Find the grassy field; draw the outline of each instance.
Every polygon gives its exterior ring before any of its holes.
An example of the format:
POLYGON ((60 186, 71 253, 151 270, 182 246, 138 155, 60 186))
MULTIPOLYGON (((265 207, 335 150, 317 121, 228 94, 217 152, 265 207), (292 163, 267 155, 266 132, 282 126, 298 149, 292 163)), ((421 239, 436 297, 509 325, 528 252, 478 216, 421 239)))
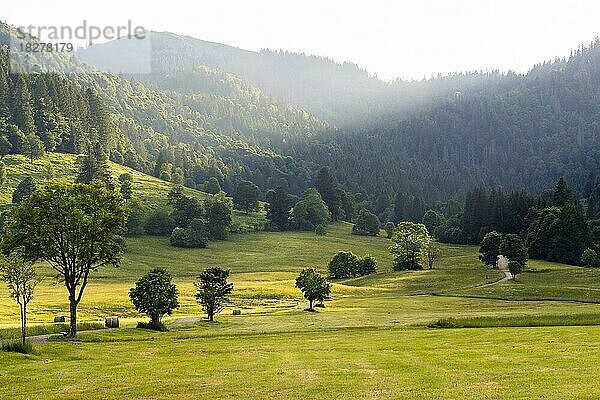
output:
MULTIPOLYGON (((0 352, 0 399, 182 398, 235 399, 362 399, 431 398, 456 399, 575 398, 588 399, 600 397, 600 388, 594 379, 600 371, 600 271, 532 260, 525 272, 513 281, 489 285, 504 276, 498 271, 483 267, 477 259, 477 247, 445 245, 433 271, 392 272, 387 238, 351 236, 351 224, 339 223, 331 225, 325 238, 306 232, 232 234, 229 241, 211 243, 208 249, 180 249, 169 246, 167 237, 128 238, 125 255, 119 268, 106 267, 95 273, 79 308, 80 322, 91 324, 113 314, 122 317, 123 329, 80 334, 75 342, 55 341, 37 346, 35 355, 0 352), (205 268, 215 266, 231 269, 234 288, 229 305, 214 323, 201 322, 172 326, 170 332, 158 333, 133 328, 144 317, 137 314, 128 300, 127 291, 142 274, 158 266, 169 269, 179 289, 181 306, 166 322, 203 314, 194 300, 194 278, 205 268), (302 311, 306 303, 293 283, 301 268, 314 267, 325 273, 328 261, 339 249, 376 257, 378 266, 376 275, 333 282, 332 299, 315 314, 302 311), (233 308, 242 310, 242 316, 230 315, 233 308)), ((30 307, 31 334, 61 332, 65 327, 48 323, 56 315, 68 315, 66 291, 46 265, 38 266, 44 278, 30 307)), ((41 174, 49 163, 71 180, 74 172, 72 156, 47 155, 34 166, 13 157, 4 158, 9 168, 9 182, 0 192, 0 202, 6 202, 15 184, 26 174, 41 174)), ((165 200, 170 184, 114 165, 115 174, 127 171, 135 175, 135 195, 156 206, 165 200)), ((0 340, 17 336, 19 319, 16 303, 0 288, 0 340)), ((263 218, 261 214, 236 215, 236 220, 250 224, 263 218)), ((192 196, 207 196, 200 192, 190 191, 192 196)))
MULTIPOLYGON (((17 185, 27 176, 31 176, 38 182, 48 179, 59 179, 73 182, 77 175, 76 156, 68 154, 52 153, 46 153, 43 157, 32 162, 22 155, 8 155, 2 159, 7 168, 7 181, 0 186, 0 209, 5 209, 10 207, 13 192, 17 185)), ((167 196, 172 187, 171 183, 118 164, 110 162, 110 168, 115 179, 124 172, 133 176, 133 196, 143 202, 148 208, 153 209, 167 204, 167 196)), ((234 211, 233 220, 236 225, 252 227, 256 224, 264 224, 265 219, 263 214, 253 214, 247 215, 242 212, 234 211)), ((195 197, 201 200, 206 199, 210 194, 184 187, 184 193, 189 196, 195 197)))
MULTIPOLYGON (((502 274, 479 265, 476 247, 444 245, 436 269, 414 272, 392 272, 387 239, 351 236, 351 225, 340 223, 330 226, 328 236, 318 237, 311 232, 276 233, 260 232, 232 236, 230 241, 211 243, 208 249, 178 249, 170 247, 166 238, 146 237, 128 239, 122 267, 101 269, 95 276, 79 309, 82 321, 95 321, 112 314, 124 317, 124 329, 81 334, 75 343, 54 342, 37 346, 38 355, 0 353, 0 398, 185 398, 236 399, 431 398, 597 398, 600 394, 594 378, 600 371, 596 361, 599 357, 600 305, 584 295, 600 290, 596 271, 531 260, 530 268, 514 281, 479 288, 501 278, 502 274), (127 291, 141 274, 156 266, 165 266, 174 276, 181 293, 182 306, 168 321, 202 314, 193 297, 193 281, 198 272, 213 265, 231 269, 235 287, 229 308, 217 317, 217 321, 172 327, 169 333, 155 333, 132 328, 140 318, 127 300, 127 291), (378 260, 378 272, 371 276, 334 282, 332 299, 317 314, 301 311, 305 303, 293 283, 300 269, 313 266, 325 272, 327 263, 337 250, 350 250, 360 255, 371 254, 378 260), (481 326, 477 329, 433 329, 426 327, 436 321, 451 318, 456 327, 481 326), (231 308, 242 308, 242 316, 231 316, 231 308), (549 326, 517 327, 524 324, 549 326)), ((51 270, 40 267, 46 277, 32 305, 31 318, 36 324, 51 320, 53 315, 66 314, 66 295, 62 286, 53 284, 51 270)), ((9 328, 18 323, 15 304, 0 290, 0 325, 9 328)))

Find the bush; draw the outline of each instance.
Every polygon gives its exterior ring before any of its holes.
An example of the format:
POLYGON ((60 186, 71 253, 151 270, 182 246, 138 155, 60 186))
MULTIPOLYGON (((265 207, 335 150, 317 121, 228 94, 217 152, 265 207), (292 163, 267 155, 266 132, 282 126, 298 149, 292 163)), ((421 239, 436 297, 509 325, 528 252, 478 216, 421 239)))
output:
POLYGON ((372 256, 368 255, 363 258, 360 258, 350 252, 339 251, 333 258, 328 265, 329 273, 331 278, 339 279, 355 277, 367 275, 374 273, 376 270, 376 261, 372 256))
POLYGON ((7 352, 14 352, 24 354, 36 354, 33 345, 29 342, 23 343, 19 340, 9 341, 2 344, 1 350, 7 352))
POLYGON ((145 225, 145 229, 146 233, 150 235, 165 236, 171 234, 174 228, 174 222, 169 213, 166 209, 161 208, 154 211, 150 213, 146 221, 145 225))
POLYGON ((597 254, 595 250, 588 248, 583 252, 581 259, 583 267, 591 267, 595 268, 600 267, 600 259, 597 254))
POLYGON ((142 329, 152 330, 162 332, 167 332, 168 330, 167 326, 164 323, 160 322, 154 322, 150 321, 152 322, 138 322, 137 327, 137 328, 142 329))
POLYGON ((200 218, 196 218, 191 221, 190 225, 186 230, 188 245, 192 248, 203 248, 207 247, 209 239, 209 233, 207 225, 200 218))
POLYGON ((320 236, 324 236, 328 233, 327 232, 325 224, 319 224, 315 229, 315 231, 316 235, 320 236))
POLYGON ((125 236, 135 236, 144 234, 144 228, 146 224, 147 220, 147 216, 148 212, 145 206, 138 199, 134 198, 128 201, 126 206, 130 209, 130 211, 127 222, 125 236))
POLYGON ((357 271, 358 275, 362 276, 371 274, 376 272, 376 262, 375 258, 370 255, 367 255, 361 259, 358 260, 357 269, 357 271))
POLYGON ((516 261, 509 261, 508 264, 508 269, 511 274, 514 277, 522 273, 523 265, 520 263, 516 261))
POLYGON ((329 263, 328 267, 329 273, 331 277, 337 279, 350 278, 356 275, 358 268, 358 260, 357 256, 350 252, 340 251, 333 258, 329 263))
POLYGON ((19 204, 23 201, 30 197, 33 192, 37 189, 37 185, 35 181, 31 176, 27 176, 18 184, 13 193, 12 200, 12 204, 19 204))
POLYGON ((170 237, 170 244, 175 247, 185 248, 189 247, 188 245, 187 234, 186 230, 182 228, 177 227, 173 229, 173 230, 170 237))
POLYGON ((203 220, 197 218, 193 220, 187 229, 176 227, 171 234, 170 239, 171 246, 185 248, 203 248, 207 247, 209 239, 208 238, 208 230, 206 226, 202 221, 203 220))
POLYGON ((384 229, 386 232, 386 237, 390 240, 392 236, 395 228, 395 226, 393 222, 387 222, 384 227, 384 229))

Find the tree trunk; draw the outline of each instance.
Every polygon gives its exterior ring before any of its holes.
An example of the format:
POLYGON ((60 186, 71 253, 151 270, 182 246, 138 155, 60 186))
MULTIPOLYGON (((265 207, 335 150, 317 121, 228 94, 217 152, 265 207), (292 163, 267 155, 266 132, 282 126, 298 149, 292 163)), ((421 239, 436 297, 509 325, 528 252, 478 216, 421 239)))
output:
POLYGON ((209 313, 208 316, 209 317, 209 321, 210 321, 212 322, 214 318, 214 314, 213 313, 209 313))
POLYGON ((24 304, 20 306, 21 322, 21 326, 22 342, 24 346, 26 342, 26 305, 24 304))
POLYGON ((73 338, 76 336, 77 332, 77 301, 76 303, 74 294, 70 296, 70 320, 69 329, 67 335, 68 337, 73 338))
POLYGON ((309 310, 313 310, 313 300, 309 300, 309 310))

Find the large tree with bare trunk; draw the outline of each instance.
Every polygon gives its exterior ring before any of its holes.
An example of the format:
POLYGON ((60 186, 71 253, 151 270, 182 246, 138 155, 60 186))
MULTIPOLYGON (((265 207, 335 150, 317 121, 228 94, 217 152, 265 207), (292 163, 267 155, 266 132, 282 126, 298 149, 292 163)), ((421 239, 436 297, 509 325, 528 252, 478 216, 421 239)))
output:
POLYGON ((69 184, 62 182, 51 182, 36 191, 26 200, 9 212, 1 242, 2 251, 7 255, 21 247, 24 261, 31 262, 41 260, 45 261, 57 272, 57 276, 65 285, 68 292, 70 309, 70 323, 68 335, 74 337, 77 331, 77 307, 80 302, 92 272, 105 265, 117 265, 122 251, 115 239, 118 233, 123 231, 129 211, 123 206, 123 201, 120 195, 108 190, 102 182, 94 181, 89 184, 69 184))

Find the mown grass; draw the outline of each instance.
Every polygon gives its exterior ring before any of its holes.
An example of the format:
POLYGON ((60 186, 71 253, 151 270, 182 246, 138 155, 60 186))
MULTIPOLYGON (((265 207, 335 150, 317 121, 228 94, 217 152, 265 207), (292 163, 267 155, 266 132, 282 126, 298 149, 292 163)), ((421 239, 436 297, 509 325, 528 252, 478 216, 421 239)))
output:
POLYGON ((125 331, 128 341, 48 344, 40 347, 42 354, 34 357, 7 353, 0 355, 0 397, 13 399, 42 398, 65 399, 89 399, 100 398, 123 399, 141 398, 158 399, 202 398, 213 399, 367 399, 371 398, 388 399, 481 399, 550 398, 555 399, 598 398, 600 391, 596 381, 600 368, 596 359, 600 351, 600 327, 554 327, 550 328, 511 328, 447 330, 357 328, 303 333, 299 332, 268 334, 233 335, 175 340, 176 333, 158 333, 133 329, 125 331))
POLYGON ((522 301, 540 300, 573 301, 600 303, 600 269, 576 267, 540 260, 529 260, 527 269, 515 279, 502 283, 504 284, 482 287, 473 287, 451 291, 446 294, 452 294, 460 296, 471 296, 522 301))
MULTIPOLYGON (((442 245, 442 254, 433 270, 393 272, 387 238, 351 236, 351 224, 331 224, 325 237, 306 232, 232 234, 229 241, 211 242, 208 249, 179 249, 169 246, 168 238, 152 237, 129 238, 120 268, 105 267, 93 275, 79 308, 80 321, 97 321, 113 314, 121 317, 123 329, 80 334, 75 343, 61 340, 38 346, 39 355, 0 353, 0 398, 142 398, 281 399, 396 398, 501 399, 528 398, 599 398, 600 390, 594 381, 600 370, 600 326, 590 326, 600 314, 600 271, 535 261, 515 281, 481 287, 502 277, 500 272, 482 267, 477 258, 477 247, 442 245), (140 275, 158 266, 169 269, 179 289, 181 308, 164 320, 167 325, 181 317, 203 315, 194 298, 194 279, 204 268, 217 266, 231 270, 234 289, 228 306, 215 321, 169 327, 169 333, 134 328, 138 322, 149 320, 135 311, 126 294, 140 275), (333 282, 332 297, 317 313, 303 313, 304 299, 293 283, 302 268, 313 267, 326 274, 327 262, 339 250, 349 250, 359 255, 372 254, 379 262, 376 275, 333 282), (481 329, 426 329, 426 325, 442 320, 448 327, 479 323, 481 329), (231 315, 232 308, 243 309, 240 316, 231 315)), ((39 271, 45 277, 30 304, 30 319, 36 335, 58 333, 35 327, 37 323, 51 321, 54 315, 67 315, 68 305, 65 288, 53 280, 54 272, 40 264, 39 271)), ((18 311, 6 290, 0 290, 0 327, 0 337, 18 337, 18 311)), ((136 194, 157 206, 165 199, 169 184, 147 176, 136 176, 136 194)), ((263 214, 239 215, 249 226, 263 214)))
POLYGON ((600 325, 600 314, 588 314, 586 315, 537 315, 515 316, 506 316, 502 317, 496 316, 492 316, 472 318, 446 318, 438 320, 428 325, 431 328, 482 328, 505 327, 532 327, 555 326, 581 326, 600 325))

